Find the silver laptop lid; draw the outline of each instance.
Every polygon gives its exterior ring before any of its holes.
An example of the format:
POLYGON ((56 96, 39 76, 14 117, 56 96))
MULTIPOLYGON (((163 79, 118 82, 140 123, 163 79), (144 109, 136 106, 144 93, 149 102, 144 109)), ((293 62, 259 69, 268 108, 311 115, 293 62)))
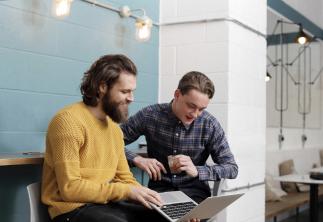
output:
POLYGON ((232 194, 234 195, 229 195, 217 196, 209 197, 203 201, 197 206, 177 221, 186 221, 190 219, 196 218, 201 219, 208 219, 213 217, 232 203, 243 195, 244 194, 232 194))
MULTIPOLYGON (((155 209, 166 218, 171 222, 180 221, 187 221, 192 218, 205 219, 211 218, 224 209, 233 202, 244 194, 236 194, 232 195, 218 196, 210 197, 201 202, 198 206, 196 202, 195 202, 189 197, 181 191, 173 191, 169 192, 160 193, 160 194, 164 202, 164 208, 167 205, 172 204, 185 203, 187 206, 188 202, 193 202, 194 206, 191 207, 194 208, 183 216, 179 217, 172 214, 172 218, 160 208, 154 205, 151 206, 155 209)), ((182 207, 177 205, 176 207, 180 208, 182 207)), ((182 210, 178 210, 179 213, 182 210)), ((174 211, 177 212, 177 210, 174 211)))

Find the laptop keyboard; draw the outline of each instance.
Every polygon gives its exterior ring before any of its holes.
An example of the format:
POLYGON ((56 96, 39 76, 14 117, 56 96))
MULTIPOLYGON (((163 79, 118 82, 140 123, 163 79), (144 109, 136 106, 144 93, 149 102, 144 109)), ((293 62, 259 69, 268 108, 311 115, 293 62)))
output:
POLYGON ((161 210, 170 217, 170 218, 175 219, 179 218, 183 216, 192 209, 196 206, 196 204, 192 202, 182 202, 180 203, 170 204, 162 206, 161 210))

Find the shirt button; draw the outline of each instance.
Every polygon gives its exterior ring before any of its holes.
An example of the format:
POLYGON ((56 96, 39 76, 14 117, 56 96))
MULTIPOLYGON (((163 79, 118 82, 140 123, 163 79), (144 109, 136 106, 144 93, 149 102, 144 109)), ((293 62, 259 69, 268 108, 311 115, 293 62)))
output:
POLYGON ((176 178, 176 175, 173 175, 174 178, 176 178))
POLYGON ((177 150, 172 151, 174 152, 175 155, 177 152, 177 150))
POLYGON ((179 136, 179 134, 177 133, 174 135, 179 136))

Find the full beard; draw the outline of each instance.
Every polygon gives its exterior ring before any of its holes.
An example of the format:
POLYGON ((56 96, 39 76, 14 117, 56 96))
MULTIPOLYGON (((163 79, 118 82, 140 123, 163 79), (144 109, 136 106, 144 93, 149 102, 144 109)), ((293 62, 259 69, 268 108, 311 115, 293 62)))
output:
POLYGON ((111 100, 111 96, 109 96, 109 93, 106 93, 102 99, 102 107, 105 114, 109 116, 113 121, 117 123, 121 123, 125 122, 128 118, 128 103, 124 102, 125 103, 113 101, 111 100))

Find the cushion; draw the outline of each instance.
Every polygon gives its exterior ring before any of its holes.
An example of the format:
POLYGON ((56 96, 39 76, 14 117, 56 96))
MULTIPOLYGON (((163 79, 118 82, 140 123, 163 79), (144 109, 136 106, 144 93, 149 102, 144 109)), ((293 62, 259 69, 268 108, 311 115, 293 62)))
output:
MULTIPOLYGON (((279 172, 280 176, 291 174, 295 173, 294 163, 292 159, 284 161, 283 162, 279 164, 279 172)), ((297 188, 296 183, 286 182, 281 182, 282 186, 283 190, 284 190, 288 193, 293 193, 298 191, 297 188)))
POLYGON ((280 201, 282 196, 288 195, 287 194, 287 193, 281 189, 279 182, 274 180, 272 175, 268 174, 266 174, 265 183, 265 187, 266 201, 280 201))
MULTIPOLYGON (((285 191, 289 193, 298 192, 307 192, 310 190, 310 186, 305 184, 288 182, 282 182, 282 187, 285 191)), ((291 159, 281 163, 279 166, 280 175, 297 174, 297 173, 294 167, 294 163, 292 159, 291 159)))
POLYGON ((296 183, 297 188, 299 192, 309 192, 310 190, 310 185, 298 183, 296 183))

